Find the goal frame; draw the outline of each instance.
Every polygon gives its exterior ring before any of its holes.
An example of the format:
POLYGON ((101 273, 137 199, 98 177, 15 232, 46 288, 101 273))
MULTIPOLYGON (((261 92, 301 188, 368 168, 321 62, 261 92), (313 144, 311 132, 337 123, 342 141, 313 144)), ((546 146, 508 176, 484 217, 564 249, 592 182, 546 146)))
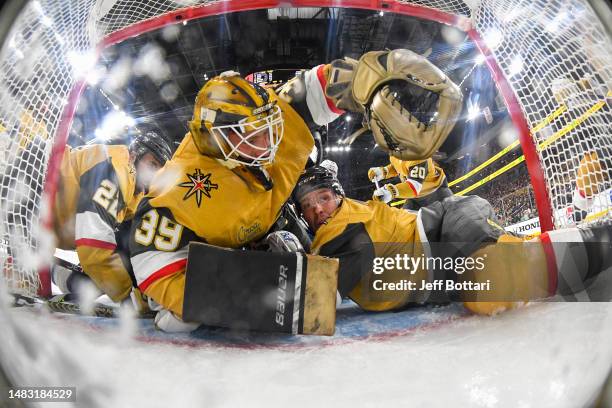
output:
MULTIPOLYGON (((545 183, 544 173, 528 123, 513 89, 496 60, 493 54, 477 31, 469 26, 469 18, 419 5, 401 3, 394 1, 368 0, 346 0, 339 4, 331 0, 291 0, 287 1, 269 0, 247 0, 215 3, 190 7, 169 12, 160 16, 144 20, 117 31, 103 38, 96 48, 97 57, 106 48, 131 37, 139 35, 171 25, 210 16, 236 12, 274 8, 284 8, 317 7, 362 9, 387 12, 416 17, 452 26, 466 32, 479 51, 485 58, 485 62, 503 99, 511 119, 517 130, 534 192, 542 233, 554 229, 552 204, 545 183)), ((54 203, 60 164, 79 99, 86 85, 86 81, 82 80, 74 84, 61 118, 48 166, 47 176, 44 187, 44 194, 50 205, 54 203)), ((51 211, 45 221, 46 226, 51 224, 51 211)))

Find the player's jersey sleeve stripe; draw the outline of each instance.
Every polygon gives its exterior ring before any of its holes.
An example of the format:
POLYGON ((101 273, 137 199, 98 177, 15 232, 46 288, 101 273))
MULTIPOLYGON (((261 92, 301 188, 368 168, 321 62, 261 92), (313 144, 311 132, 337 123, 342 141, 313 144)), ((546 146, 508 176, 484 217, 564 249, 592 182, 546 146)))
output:
POLYGON ((79 239, 75 240, 75 244, 77 247, 82 246, 86 246, 103 249, 115 250, 116 248, 116 244, 98 240, 94 239, 84 238, 79 239))
POLYGON ((175 273, 180 270, 185 268, 187 261, 186 259, 182 259, 168 265, 154 273, 146 279, 139 285, 139 289, 144 292, 152 283, 161 278, 175 273))
POLYGON ((415 196, 418 196, 422 188, 422 184, 418 182, 411 179, 407 179, 406 182, 412 190, 415 196))
POLYGON ((185 267, 188 253, 187 247, 174 252, 156 251, 152 250, 135 255, 131 257, 131 261, 137 282, 139 288, 143 291, 152 283, 156 280, 176 272, 185 267))
POLYGON ((325 95, 324 91, 326 84, 326 80, 323 71, 325 65, 321 65, 306 72, 304 77, 307 91, 306 94, 306 101, 308 108, 315 123, 320 126, 330 123, 344 113, 344 111, 336 107, 331 100, 325 95))
POLYGON ((341 109, 337 108, 331 99, 326 96, 324 92, 327 85, 327 80, 325 77, 324 69, 324 65, 319 65, 316 69, 317 78, 319 82, 320 86, 320 90, 322 91, 326 104, 331 111, 341 116, 345 112, 341 109))
POLYGON ((84 211, 86 212, 77 213, 75 225, 75 240, 76 242, 85 240, 103 242, 116 247, 116 242, 114 230, 99 214, 91 211, 84 211))

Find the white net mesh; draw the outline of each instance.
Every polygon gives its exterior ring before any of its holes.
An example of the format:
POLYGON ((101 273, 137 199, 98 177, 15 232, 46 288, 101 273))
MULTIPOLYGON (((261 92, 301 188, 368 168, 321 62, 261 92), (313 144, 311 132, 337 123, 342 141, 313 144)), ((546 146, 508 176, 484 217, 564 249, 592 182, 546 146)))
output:
POLYGON ((589 200, 590 220, 609 218, 612 142, 610 130, 611 116, 608 103, 612 81, 612 42, 587 2, 577 1, 524 0, 518 3, 499 0, 485 0, 474 14, 474 26, 491 50, 518 98, 521 109, 530 127, 533 140, 537 147, 553 213, 555 228, 562 228, 574 223, 572 201, 579 164, 588 153, 596 153, 598 158, 587 167, 587 174, 583 179, 586 185, 583 192, 589 200))
MULTIPOLYGON (((37 271, 53 247, 40 225, 43 219, 45 178, 53 145, 64 143, 72 107, 71 94, 78 80, 95 62, 95 46, 117 31, 167 15, 178 22, 193 15, 194 11, 220 3, 216 1, 160 0, 83 0, 74 2, 30 1, 13 25, 11 33, 3 45, 0 63, 0 113, 1 187, 0 232, 2 236, 0 252, 4 278, 11 289, 33 294, 39 284, 37 271)), ((586 168, 583 189, 594 210, 590 212, 594 219, 605 217, 610 207, 609 190, 611 147, 609 99, 612 79, 612 55, 611 42, 599 20, 585 0, 526 0, 518 2, 505 0, 463 1, 424 1, 398 2, 457 17, 458 24, 470 18, 475 29, 488 45, 514 91, 537 145, 556 229, 574 222, 567 216, 580 162, 588 152, 590 161, 586 168)), ((341 2, 333 2, 334 7, 342 6, 341 2)))
POLYGON ((85 26, 93 2, 82 2, 61 8, 52 2, 30 2, 16 20, 2 48, 0 68, 0 124, 2 128, 2 182, 0 187, 3 247, 1 251, 2 257, 3 273, 11 289, 28 294, 35 292, 39 284, 37 271, 48 257, 51 245, 41 227, 41 218, 43 211, 43 185, 52 147, 60 127, 62 115, 75 82, 75 75, 70 59, 91 52, 91 46, 85 26))

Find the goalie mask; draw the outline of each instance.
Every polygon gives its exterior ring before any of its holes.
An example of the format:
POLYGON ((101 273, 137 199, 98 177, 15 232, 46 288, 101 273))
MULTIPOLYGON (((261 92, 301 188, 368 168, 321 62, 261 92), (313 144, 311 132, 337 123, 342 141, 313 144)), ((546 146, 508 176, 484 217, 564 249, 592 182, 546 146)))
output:
POLYGON ((283 114, 277 103, 277 97, 263 88, 244 79, 234 72, 226 72, 208 81, 199 92, 195 104, 193 120, 189 122, 190 133, 198 150, 205 155, 249 166, 262 166, 272 163, 283 135, 283 114))
MULTIPOLYGON (((422 56, 405 49, 390 51, 378 51, 365 53, 358 62, 350 59, 332 63, 332 69, 343 71, 331 77, 350 79, 351 100, 365 109, 365 127, 371 130, 378 145, 391 155, 404 160, 421 160, 431 157, 443 143, 454 126, 462 107, 462 95, 458 86, 451 81, 443 72, 422 56)), ((347 99, 346 91, 337 96, 347 99)), ((335 83, 327 86, 333 92, 335 83)), ((352 137, 352 141, 363 132, 359 132, 352 137)))

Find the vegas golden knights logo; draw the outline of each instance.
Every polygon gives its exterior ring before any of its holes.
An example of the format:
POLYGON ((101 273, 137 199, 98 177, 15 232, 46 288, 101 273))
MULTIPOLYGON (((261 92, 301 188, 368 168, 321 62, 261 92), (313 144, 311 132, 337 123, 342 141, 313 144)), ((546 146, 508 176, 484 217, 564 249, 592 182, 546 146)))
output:
POLYGON ((203 195, 211 199, 211 190, 218 189, 218 185, 211 182, 211 173, 203 175, 199 169, 196 169, 194 174, 185 174, 189 179, 189 181, 181 183, 178 186, 190 189, 185 194, 183 200, 188 200, 191 196, 195 196, 197 206, 200 207, 203 195))

